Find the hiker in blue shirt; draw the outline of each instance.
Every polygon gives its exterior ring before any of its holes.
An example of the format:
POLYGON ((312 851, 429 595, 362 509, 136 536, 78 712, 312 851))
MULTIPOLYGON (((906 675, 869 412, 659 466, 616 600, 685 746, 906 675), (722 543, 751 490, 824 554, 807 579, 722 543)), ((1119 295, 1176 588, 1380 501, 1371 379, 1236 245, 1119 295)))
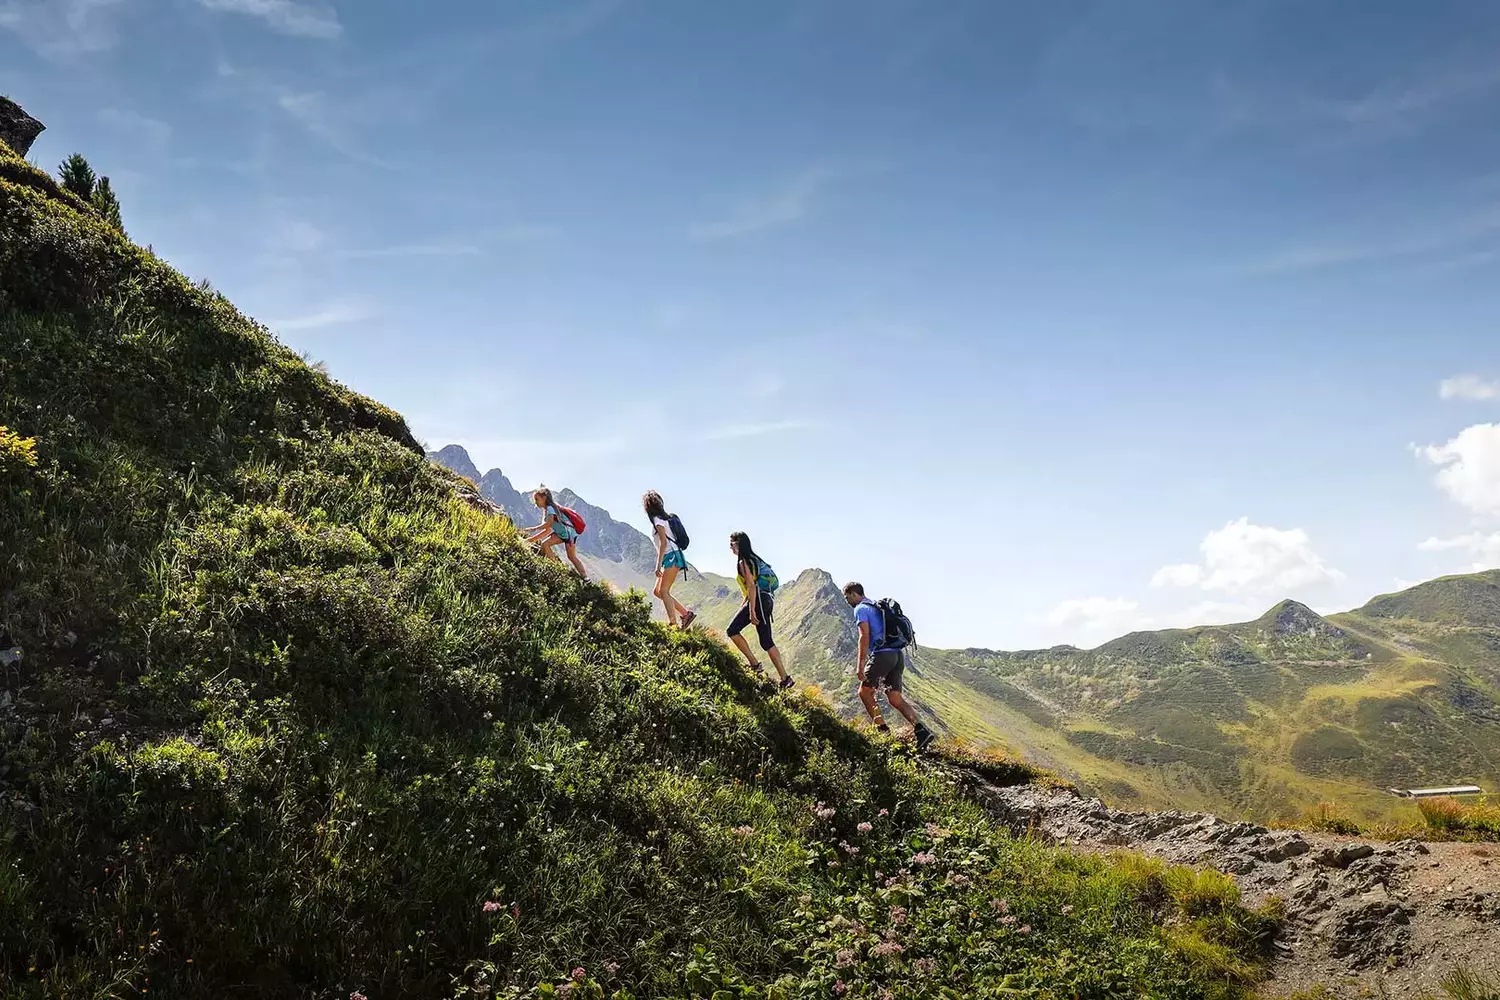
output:
POLYGON ((736 532, 730 535, 730 547, 736 558, 736 579, 745 601, 728 628, 727 634, 744 656, 750 669, 763 677, 763 668, 753 655, 749 645, 741 633, 752 624, 756 629, 761 647, 769 656, 780 677, 779 688, 788 690, 796 683, 786 672, 772 634, 773 596, 780 583, 770 566, 756 554, 746 533, 736 532))
POLYGON ((918 748, 925 750, 937 737, 920 721, 915 710, 903 695, 904 644, 899 636, 888 635, 884 615, 880 607, 866 597, 862 583, 850 582, 842 589, 847 602, 855 611, 858 633, 857 674, 860 681, 859 695, 871 719, 880 733, 889 733, 889 726, 884 720, 877 701, 877 692, 884 686, 889 704, 913 726, 918 748))
POLYGON ((687 563, 680 543, 674 532, 673 515, 668 515, 661 495, 653 490, 644 495, 643 504, 646 515, 652 526, 652 537, 657 549, 654 594, 663 604, 670 625, 687 629, 697 614, 685 607, 672 596, 671 590, 679 574, 687 571, 687 563))
POLYGON ((578 556, 576 546, 579 533, 567 510, 555 501, 551 491, 545 487, 540 487, 531 494, 532 501, 543 512, 543 520, 541 524, 523 532, 522 538, 538 547, 543 556, 563 560, 555 551, 556 545, 563 545, 569 561, 583 580, 588 580, 588 573, 578 556))

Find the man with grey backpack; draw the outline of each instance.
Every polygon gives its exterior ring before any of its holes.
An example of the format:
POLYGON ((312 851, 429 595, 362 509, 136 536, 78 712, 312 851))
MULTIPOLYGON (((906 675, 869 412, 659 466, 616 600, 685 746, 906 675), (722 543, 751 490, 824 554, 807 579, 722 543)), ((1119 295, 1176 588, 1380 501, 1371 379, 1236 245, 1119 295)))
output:
POLYGON ((926 750, 936 739, 936 735, 920 721, 915 710, 903 695, 903 678, 906 648, 915 642, 912 625, 897 602, 888 598, 875 602, 867 598, 862 583, 850 582, 842 589, 847 603, 855 609, 858 634, 858 657, 857 672, 860 682, 860 698, 879 732, 890 732, 877 703, 877 692, 884 687, 889 705, 912 724, 918 750, 926 750))

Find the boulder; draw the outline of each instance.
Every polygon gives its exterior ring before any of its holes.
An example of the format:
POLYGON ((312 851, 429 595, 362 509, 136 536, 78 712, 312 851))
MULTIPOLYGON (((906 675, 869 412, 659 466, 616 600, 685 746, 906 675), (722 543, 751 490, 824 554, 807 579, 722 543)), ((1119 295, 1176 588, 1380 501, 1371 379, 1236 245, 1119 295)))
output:
POLYGON ((0 95, 0 139, 18 155, 24 158, 28 153, 35 139, 46 128, 42 123, 29 115, 16 103, 0 95))

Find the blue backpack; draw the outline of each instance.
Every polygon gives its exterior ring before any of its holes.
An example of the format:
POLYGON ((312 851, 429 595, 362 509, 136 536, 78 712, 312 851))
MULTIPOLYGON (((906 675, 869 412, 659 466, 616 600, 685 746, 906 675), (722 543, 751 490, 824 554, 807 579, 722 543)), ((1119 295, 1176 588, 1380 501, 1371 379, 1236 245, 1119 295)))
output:
POLYGON ((768 594, 774 594, 779 587, 779 579, 770 565, 762 559, 757 559, 757 588, 768 594))
POLYGON ((668 514, 667 518, 669 534, 679 549, 684 550, 689 547, 690 539, 679 516, 675 514, 668 514))

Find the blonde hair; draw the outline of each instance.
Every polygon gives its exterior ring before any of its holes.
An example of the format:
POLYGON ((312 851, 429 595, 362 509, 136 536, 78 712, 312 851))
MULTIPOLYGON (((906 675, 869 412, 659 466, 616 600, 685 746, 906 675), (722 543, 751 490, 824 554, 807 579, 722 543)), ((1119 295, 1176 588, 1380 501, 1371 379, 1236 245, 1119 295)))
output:
POLYGON ((551 490, 545 487, 540 487, 531 492, 531 497, 534 504, 543 508, 555 505, 554 499, 551 490), (539 497, 542 502, 538 503, 539 497))

